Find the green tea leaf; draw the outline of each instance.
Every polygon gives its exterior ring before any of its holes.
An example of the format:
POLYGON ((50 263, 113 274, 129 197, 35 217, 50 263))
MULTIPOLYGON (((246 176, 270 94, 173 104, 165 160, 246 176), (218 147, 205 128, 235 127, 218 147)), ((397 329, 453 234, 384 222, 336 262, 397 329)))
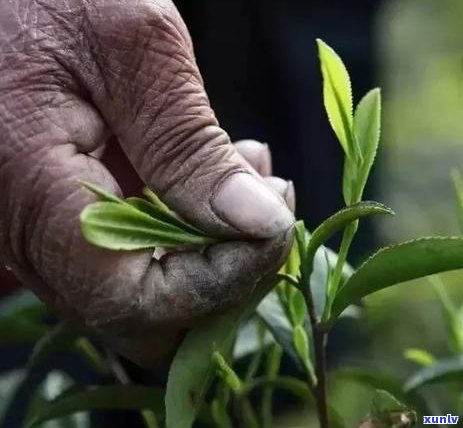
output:
POLYGON ((415 240, 384 248, 379 251, 363 263, 360 267, 344 284, 339 290, 333 302, 330 323, 334 322, 344 309, 368 295, 385 288, 411 280, 442 272, 463 268, 463 238, 455 237, 430 237, 415 240))
POLYGON ((448 339, 450 352, 459 354, 463 352, 463 326, 459 311, 449 295, 441 279, 437 276, 433 276, 428 279, 432 284, 435 292, 439 301, 448 339))
POLYGON ((294 344, 296 351, 305 370, 307 374, 311 380, 312 385, 316 385, 316 377, 312 361, 310 355, 310 343, 308 335, 306 330, 300 325, 296 325, 293 330, 293 338, 294 344))
POLYGON ((142 410, 141 413, 146 428, 158 428, 159 426, 157 422, 156 415, 150 410, 142 410))
POLYGON ((180 228, 187 232, 194 234, 204 235, 203 232, 180 219, 176 214, 167 208, 168 207, 160 209, 159 205, 155 205, 152 203, 144 199, 136 197, 129 197, 124 201, 138 210, 147 214, 155 219, 160 220, 166 223, 169 223, 180 228))
POLYGON ((417 416, 415 411, 408 408, 387 391, 382 390, 378 390, 373 398, 369 415, 367 419, 360 424, 360 428, 408 428, 414 426, 417 421, 417 416))
POLYGON ((323 94, 325 107, 329 121, 337 137, 347 156, 350 157, 355 154, 354 142, 352 137, 353 131, 353 111, 352 92, 350 78, 346 68, 341 59, 331 47, 321 40, 317 39, 322 74, 323 76, 323 94))
POLYGON ((404 390, 409 392, 428 384, 447 382, 460 382, 463 378, 463 356, 457 356, 439 360, 434 364, 428 367, 421 368, 409 377, 404 384, 404 390))
MULTIPOLYGON (((326 296, 326 292, 330 275, 330 271, 334 269, 338 259, 338 255, 330 249, 322 245, 318 249, 316 252, 313 263, 313 269, 310 278, 310 285, 317 315, 321 316, 325 308, 326 296)), ((342 274, 342 280, 345 281, 352 275, 353 271, 352 267, 346 262, 343 267, 342 274)), ((345 311, 346 316, 352 316, 355 312, 356 307, 352 306, 352 310, 350 314, 345 311)))
POLYGON ((104 248, 115 250, 136 250, 154 248, 158 246, 169 247, 188 245, 203 245, 216 241, 207 237, 205 233, 190 225, 181 219, 172 211, 148 188, 144 191, 149 200, 133 197, 124 200, 95 185, 82 181, 83 186, 98 196, 103 202, 89 205, 81 214, 82 230, 88 241, 104 248))
MULTIPOLYGON (((299 265, 302 261, 307 250, 308 243, 310 238, 310 235, 307 230, 303 221, 300 220, 295 223, 294 227, 295 231, 295 240, 297 251, 298 257, 294 256, 295 259, 299 261, 299 265)), ((300 266, 297 266, 296 267, 295 272, 291 273, 296 277, 299 272, 300 266)))
POLYGON ((229 365, 219 351, 215 351, 212 356, 212 360, 216 367, 217 371, 224 382, 228 385, 230 389, 238 394, 242 387, 242 382, 238 376, 234 371, 229 365))
POLYGON ((179 348, 171 365, 169 375, 165 400, 166 404, 166 428, 191 428, 215 372, 215 367, 212 361, 212 355, 216 350, 225 356, 229 356, 238 325, 253 312, 258 304, 274 285, 274 279, 268 279, 258 285, 254 293, 250 298, 246 305, 234 308, 213 319, 209 319, 192 330, 188 333, 179 348))
POLYGON ((165 213, 170 213, 171 211, 167 205, 163 203, 159 197, 151 190, 149 188, 145 188, 143 191, 144 194, 149 200, 157 209, 157 210, 167 212, 165 213))
POLYGON ((293 338, 296 350, 302 361, 306 364, 310 364, 310 360, 309 343, 308 336, 306 332, 302 326, 298 325, 293 329, 293 338))
POLYGON ((427 367, 433 365, 436 360, 434 356, 426 350, 415 348, 410 348, 404 351, 404 356, 405 358, 421 366, 427 367))
POLYGON ((344 418, 332 404, 333 403, 328 403, 328 418, 329 426, 333 428, 346 428, 346 426, 344 418))
POLYGON ((81 184, 88 190, 93 193, 101 199, 101 201, 108 202, 120 203, 124 204, 124 200, 109 192, 108 192, 100 187, 85 181, 81 181, 81 184))
MULTIPOLYGON (((296 239, 288 256, 285 263, 280 270, 280 273, 287 274, 297 278, 300 274, 301 261, 299 244, 296 239)), ((303 222, 298 221, 295 225, 296 232, 300 230, 301 226, 300 227, 301 222, 304 229, 303 222)))
MULTIPOLYGON (((280 308, 283 309, 284 313, 290 320, 294 319, 293 306, 292 302, 299 286, 299 281, 298 277, 300 274, 301 262, 300 251, 297 239, 293 243, 292 247, 284 265, 281 268, 277 276, 279 281, 276 288, 276 293, 277 293, 281 303, 280 308)), ((296 227, 296 237, 297 235, 298 228, 296 227)), ((301 223, 297 221, 296 226, 301 223)))
POLYGON ((355 134, 363 159, 358 175, 358 180, 355 186, 357 191, 356 199, 360 199, 364 189, 372 166, 374 162, 380 139, 381 125, 381 93, 379 87, 367 93, 361 100, 356 109, 354 117, 354 128, 355 134))
POLYGON ((267 295, 257 307, 256 312, 265 324, 277 343, 279 343, 284 350, 291 358, 295 364, 299 365, 300 362, 294 346, 292 334, 292 326, 283 308, 280 300, 275 292, 272 292, 267 295))
POLYGON ((355 196, 358 192, 356 192, 358 172, 359 167, 357 165, 357 161, 352 158, 348 158, 347 155, 344 159, 343 175, 342 182, 342 193, 345 205, 348 206, 360 201, 359 200, 361 199, 355 196))
POLYGON ((301 292, 296 290, 295 294, 293 296, 291 304, 292 305, 293 325, 298 325, 303 326, 307 319, 307 309, 304 297, 301 292))
POLYGON ((159 246, 168 248, 187 244, 194 245, 205 245, 215 241, 205 236, 192 234, 173 225, 154 218, 126 204, 110 202, 97 202, 86 207, 81 214, 82 231, 88 241, 101 247, 114 250, 136 250, 154 248, 159 246))
POLYGON ((296 275, 300 277, 300 283, 306 283, 310 274, 309 270, 309 266, 307 260, 307 252, 310 235, 307 230, 303 221, 297 221, 294 226, 295 234, 295 241, 294 245, 297 249, 299 264, 296 275))
POLYGON ((367 202, 361 202, 345 208, 337 212, 326 220, 313 232, 309 242, 307 253, 307 263, 313 263, 313 259, 318 248, 337 232, 341 230, 354 221, 364 217, 381 214, 394 215, 394 212, 386 206, 377 202, 365 201, 367 202))
POLYGON ((123 201, 131 206, 144 213, 151 217, 156 218, 162 221, 169 222, 172 218, 169 213, 163 210, 159 210, 157 207, 147 200, 137 197, 129 197, 123 201))
POLYGON ((96 410, 135 410, 148 409, 152 410, 157 414, 163 413, 163 391, 152 387, 125 385, 123 386, 104 386, 92 387, 81 389, 73 389, 62 394, 42 408, 29 425, 29 428, 36 427, 45 422, 64 417, 78 412, 96 410))
POLYGON ((372 409, 374 416, 386 412, 397 411, 407 409, 407 406, 402 403, 395 397, 390 393, 384 390, 377 390, 375 395, 372 401, 372 409))

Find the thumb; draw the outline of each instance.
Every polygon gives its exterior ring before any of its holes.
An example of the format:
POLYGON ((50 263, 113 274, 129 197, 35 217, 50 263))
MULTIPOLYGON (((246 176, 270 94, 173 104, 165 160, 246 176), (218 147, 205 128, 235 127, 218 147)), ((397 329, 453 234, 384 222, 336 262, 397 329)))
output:
POLYGON ((234 148, 226 132, 221 129, 210 106, 194 56, 187 30, 172 2, 138 1, 129 7, 126 2, 93 2, 88 13, 91 30, 87 42, 93 54, 94 67, 80 67, 91 71, 91 75, 83 76, 93 99, 118 138, 123 149, 144 182, 153 189, 178 213, 209 233, 236 236, 244 235, 259 238, 272 237, 289 228, 295 220, 282 197, 271 190, 234 148), (118 70, 118 73, 106 73, 103 77, 98 70, 118 70))

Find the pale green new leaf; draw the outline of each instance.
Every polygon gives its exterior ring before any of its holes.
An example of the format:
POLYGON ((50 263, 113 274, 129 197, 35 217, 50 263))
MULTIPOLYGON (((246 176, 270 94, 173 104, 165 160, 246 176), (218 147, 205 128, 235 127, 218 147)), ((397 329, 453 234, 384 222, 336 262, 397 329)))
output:
POLYGON ((356 187, 358 171, 357 161, 352 158, 348 158, 347 155, 344 159, 344 163, 342 183, 342 192, 345 205, 349 206, 357 202, 359 202, 360 198, 356 198, 356 187))
POLYGON ((227 362, 220 352, 214 351, 212 356, 212 360, 216 367, 217 372, 222 379, 228 386, 233 391, 238 394, 242 387, 242 381, 236 373, 227 362))
MULTIPOLYGON (((173 225, 187 232, 191 233, 195 235, 204 235, 203 232, 182 220, 172 211, 167 208, 160 208, 160 205, 156 205, 151 202, 141 198, 135 197, 130 197, 124 201, 138 210, 143 212, 154 218, 173 225)), ((155 193, 150 192, 150 195, 155 193)))
POLYGON ((307 333, 302 326, 299 325, 294 328, 293 333, 293 338, 295 347, 299 356, 304 363, 305 364, 310 364, 309 341, 307 333))
POLYGON ((153 191, 146 187, 143 191, 144 194, 149 200, 159 211, 163 211, 167 213, 171 212, 170 211, 169 207, 165 204, 161 200, 153 191))
POLYGON ((367 93, 361 100, 356 109, 354 117, 354 132, 363 158, 358 173, 357 182, 355 186, 357 191, 356 199, 361 199, 362 194, 369 176, 370 171, 375 159, 379 143, 381 130, 381 93, 379 87, 367 93))
POLYGON ((323 95, 325 108, 328 116, 329 121, 337 137, 347 156, 350 157, 355 154, 354 142, 352 137, 353 133, 353 111, 352 92, 350 78, 346 68, 341 59, 331 47, 321 40, 317 39, 322 74, 323 76, 323 95))
POLYGON ((296 290, 296 291, 292 297, 291 305, 292 311, 291 310, 292 316, 292 321, 294 326, 298 325, 303 326, 307 318, 307 308, 305 302, 304 296, 300 291, 296 290))
POLYGON ((406 359, 424 367, 430 366, 434 364, 436 360, 432 354, 425 350, 417 348, 410 348, 405 350, 404 355, 406 359))
POLYGON ((415 240, 384 248, 380 250, 366 261, 344 284, 338 292, 333 302, 330 323, 334 322, 341 313, 351 304, 358 302, 361 298, 380 290, 400 283, 434 274, 463 268, 463 238, 457 237, 430 237, 415 240))
POLYGON ((149 201, 136 197, 132 197, 124 200, 91 183, 82 182, 83 186, 98 196, 103 201, 87 206, 81 214, 81 221, 83 233, 89 242, 104 248, 115 250, 137 250, 153 248, 160 246, 167 248, 188 245, 203 245, 215 242, 215 240, 206 236, 203 232, 190 225, 181 219, 172 211, 148 188, 144 191, 149 201))
POLYGON ((138 250, 159 247, 174 247, 187 244, 194 245, 203 245, 211 243, 213 239, 202 235, 190 233, 172 224, 161 221, 125 203, 103 202, 97 202, 86 207, 81 214, 81 221, 83 234, 88 241, 101 247, 114 250, 138 250))

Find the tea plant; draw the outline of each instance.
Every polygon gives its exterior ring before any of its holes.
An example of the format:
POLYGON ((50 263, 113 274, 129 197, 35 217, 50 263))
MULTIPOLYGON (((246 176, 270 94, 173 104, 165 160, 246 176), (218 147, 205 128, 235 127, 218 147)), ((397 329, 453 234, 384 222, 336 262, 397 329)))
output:
MULTIPOLYGON (((361 200, 379 146, 381 125, 381 94, 379 88, 368 92, 354 108, 350 78, 342 60, 326 43, 317 40, 323 83, 323 100, 330 124, 344 152, 342 190, 345 206, 310 233, 301 220, 295 224, 295 242, 286 262, 276 276, 259 285, 251 299, 188 332, 171 365, 166 390, 133 385, 117 362, 117 357, 104 354, 79 332, 60 325, 49 332, 45 329, 30 332, 32 340, 39 339, 29 365, 31 369, 55 349, 65 347, 83 356, 99 373, 111 373, 121 385, 99 386, 91 388, 73 388, 36 408, 28 418, 28 427, 81 411, 96 409, 139 409, 147 427, 190 428, 198 418, 207 425, 228 428, 235 426, 254 428, 272 426, 273 396, 276 390, 284 390, 296 396, 309 408, 315 407, 321 428, 344 426, 343 417, 337 413, 328 395, 327 382, 331 379, 352 379, 378 390, 366 419, 360 423, 360 427, 405 427, 416 423, 415 409, 421 412, 430 412, 428 402, 420 389, 423 385, 463 373, 463 363, 460 356, 448 361, 435 361, 434 357, 422 350, 408 350, 407 356, 425 366, 405 382, 377 371, 348 366, 327 373, 326 344, 332 328, 342 317, 358 315, 358 304, 361 299, 379 290, 414 279, 446 271, 463 268, 463 237, 427 237, 383 248, 371 256, 354 271, 347 261, 360 219, 374 215, 394 215, 393 211, 381 203, 361 200), (279 375, 283 352, 293 360, 300 373, 299 378, 279 375), (336 233, 343 234, 338 254, 325 247, 326 242, 336 233), (246 373, 238 372, 234 363, 244 355, 251 356, 246 373), (252 332, 253 344, 249 350, 249 340, 243 340, 245 332, 252 332), (257 389, 261 392, 258 405, 250 397, 257 389)), ((146 191, 147 199, 135 198, 121 199, 85 182, 86 187, 100 197, 101 201, 88 206, 81 215, 83 233, 91 243, 113 250, 126 251, 160 247, 203 246, 217 241, 177 216, 150 191, 146 191)), ((442 287, 437 285, 439 298, 447 320, 455 354, 463 351, 463 337, 460 316, 442 287)), ((20 314, 30 309, 22 307, 0 321, 0 330, 12 326, 21 332, 20 314)), ((463 183, 455 174, 461 208, 460 215, 463 220, 463 183)))

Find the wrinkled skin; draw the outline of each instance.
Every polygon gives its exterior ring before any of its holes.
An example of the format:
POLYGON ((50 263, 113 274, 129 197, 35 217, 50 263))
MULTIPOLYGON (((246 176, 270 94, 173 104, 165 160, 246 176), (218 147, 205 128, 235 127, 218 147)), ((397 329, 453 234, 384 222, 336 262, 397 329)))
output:
POLYGON ((141 364, 150 364, 174 348, 183 332, 201 319, 246 299, 258 280, 276 269, 284 259, 292 238, 291 228, 294 218, 288 206, 294 206, 294 191, 291 184, 277 178, 261 178, 270 175, 270 155, 266 146, 250 141, 232 145, 227 134, 220 128, 208 101, 195 61, 189 33, 171 1, 138 0, 3 0, 0 4, 0 261, 10 267, 18 278, 64 317, 90 329, 116 350, 141 364), (118 143, 139 177, 181 215, 210 234, 230 238, 226 243, 214 245, 203 252, 181 251, 169 253, 159 260, 154 259, 151 252, 110 252, 92 246, 83 239, 79 225, 79 213, 96 198, 82 187, 77 180, 85 180, 120 194, 121 190, 117 180, 101 162, 100 154, 104 147, 118 143))

